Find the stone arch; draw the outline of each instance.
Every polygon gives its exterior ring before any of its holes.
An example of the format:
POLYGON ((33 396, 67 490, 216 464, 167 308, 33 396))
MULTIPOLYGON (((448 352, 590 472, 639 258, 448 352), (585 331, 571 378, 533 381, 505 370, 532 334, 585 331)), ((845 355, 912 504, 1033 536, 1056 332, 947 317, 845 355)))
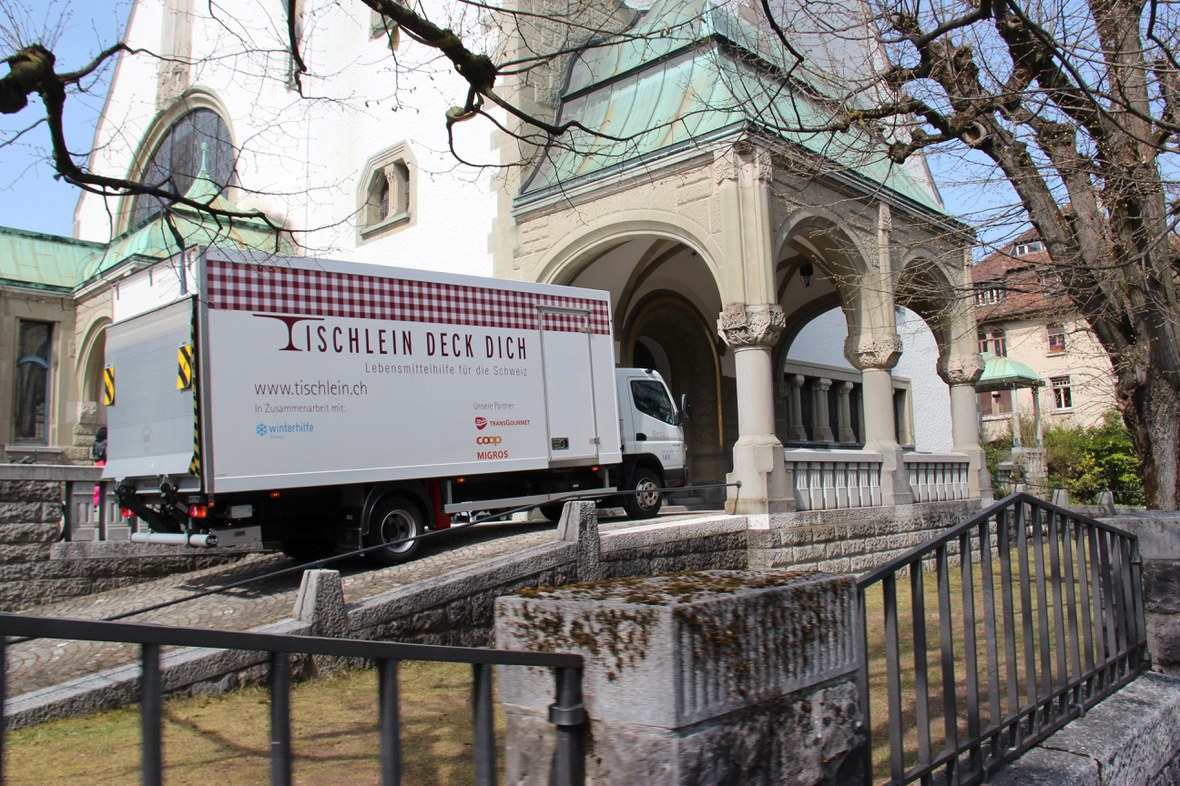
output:
POLYGON ((974 343, 973 318, 968 325, 963 323, 965 303, 970 304, 969 292, 956 288, 941 265, 932 256, 913 254, 908 260, 898 276, 895 286, 895 296, 897 303, 918 314, 933 332, 939 348, 940 355, 947 356, 957 347, 970 346, 974 343))
POLYGON ((723 377, 720 353, 715 328, 695 304, 679 293, 663 290, 648 295, 638 302, 626 317, 620 333, 620 360, 623 365, 648 366, 649 360, 665 378, 673 392, 687 394, 692 402, 693 418, 684 425, 689 451, 689 476, 693 483, 718 483, 723 481, 731 462, 729 452, 736 437, 736 408, 731 405, 736 394, 732 389, 732 378, 723 377))
MULTIPOLYGON (((230 145, 236 153, 239 149, 231 120, 232 114, 216 94, 204 88, 196 87, 190 89, 168 107, 157 114, 150 124, 129 164, 125 178, 139 183, 143 178, 152 156, 177 122, 192 112, 203 109, 215 112, 228 131, 230 145)), ((136 196, 130 194, 123 197, 119 203, 115 236, 130 229, 136 196)))
POLYGON ((686 247, 703 261, 711 274, 715 285, 721 290, 721 281, 716 260, 722 259, 721 250, 703 227, 681 216, 657 211, 638 210, 619 212, 589 224, 580 232, 568 238, 565 243, 556 246, 542 258, 535 280, 548 283, 569 283, 608 251, 629 241, 648 238, 663 240, 686 247))
MULTIPOLYGON (((850 335, 866 330, 890 330, 891 316, 883 301, 887 295, 877 286, 867 287, 862 285, 866 277, 873 274, 872 250, 866 247, 860 237, 835 217, 822 210, 797 211, 779 230, 776 260, 776 285, 780 303, 788 314, 798 311, 810 301, 835 293, 848 321, 850 335), (805 301, 798 301, 803 270, 808 266, 815 272, 814 293, 804 295, 805 301)), ((829 301, 823 310, 832 306, 829 301)))
POLYGON ((103 373, 105 362, 105 331, 112 321, 109 316, 102 315, 95 319, 85 330, 76 359, 75 373, 77 400, 81 403, 80 425, 100 425, 106 422, 103 404, 103 373))
POLYGON ((675 396, 687 393, 694 406, 694 419, 686 425, 689 474, 693 482, 722 482, 731 465, 730 452, 736 433, 727 420, 736 418, 736 388, 732 374, 723 373, 723 354, 714 322, 723 305, 718 273, 720 252, 706 231, 692 222, 665 212, 645 210, 613 215, 588 225, 554 249, 541 261, 536 280, 603 289, 612 292, 618 360, 622 365, 652 363, 665 377, 675 396))

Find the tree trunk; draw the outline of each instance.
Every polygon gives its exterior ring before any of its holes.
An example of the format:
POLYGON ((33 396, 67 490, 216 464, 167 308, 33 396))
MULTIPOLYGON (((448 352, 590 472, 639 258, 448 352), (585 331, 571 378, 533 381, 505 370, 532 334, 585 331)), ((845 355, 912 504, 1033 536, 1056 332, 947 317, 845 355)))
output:
POLYGON ((1123 418, 1142 462, 1144 489, 1147 507, 1165 510, 1177 510, 1180 506, 1180 489, 1177 484, 1180 477, 1180 395, 1174 387, 1156 374, 1150 374, 1132 385, 1121 398, 1128 403, 1122 408, 1123 418))

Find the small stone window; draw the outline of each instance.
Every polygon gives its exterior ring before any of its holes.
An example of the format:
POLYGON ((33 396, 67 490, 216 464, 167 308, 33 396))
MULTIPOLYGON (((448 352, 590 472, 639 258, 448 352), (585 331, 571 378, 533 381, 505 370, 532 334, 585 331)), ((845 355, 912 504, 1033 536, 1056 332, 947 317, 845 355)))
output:
MULTIPOLYGON (((371 40, 382 38, 387 39, 391 51, 396 51, 400 42, 400 29, 397 23, 375 10, 370 11, 369 36, 371 40)), ((399 5, 406 6, 405 0, 395 0, 399 5)))
POLYGON ((412 165, 405 147, 401 145, 372 160, 366 167, 362 182, 364 186, 358 217, 359 232, 363 240, 387 230, 408 224, 412 218, 413 198, 412 165))

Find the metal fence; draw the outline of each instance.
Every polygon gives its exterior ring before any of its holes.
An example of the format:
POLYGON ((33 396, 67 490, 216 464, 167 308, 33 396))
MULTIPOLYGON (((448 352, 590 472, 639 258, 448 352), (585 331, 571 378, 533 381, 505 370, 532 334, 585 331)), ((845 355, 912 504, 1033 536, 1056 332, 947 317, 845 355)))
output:
POLYGON ((861 680, 862 706, 871 725, 873 781, 891 784, 923 783, 972 784, 984 782, 996 767, 1017 757, 1144 671, 1148 664, 1138 544, 1134 536, 1024 494, 1014 494, 902 556, 863 576, 858 582, 865 660, 861 680))
MULTIPOLYGON (((142 783, 146 786, 159 786, 163 777, 163 691, 160 661, 162 646, 175 646, 270 652, 269 678, 271 783, 275 786, 291 785, 293 756, 290 723, 291 656, 299 654, 371 659, 377 665, 381 779, 384 786, 401 784, 401 749, 399 712, 398 663, 404 660, 469 663, 473 669, 474 783, 485 786, 495 783, 496 749, 493 708, 492 666, 544 666, 555 670, 555 701, 548 709, 556 740, 552 783, 575 786, 584 782, 584 732, 587 720, 581 697, 582 663, 581 655, 418 645, 359 640, 238 632, 0 614, 0 699, 5 695, 5 668, 8 636, 133 643, 141 645, 141 669, 142 783)), ((0 783, 4 782, 3 761, 3 717, 0 713, 0 783)))

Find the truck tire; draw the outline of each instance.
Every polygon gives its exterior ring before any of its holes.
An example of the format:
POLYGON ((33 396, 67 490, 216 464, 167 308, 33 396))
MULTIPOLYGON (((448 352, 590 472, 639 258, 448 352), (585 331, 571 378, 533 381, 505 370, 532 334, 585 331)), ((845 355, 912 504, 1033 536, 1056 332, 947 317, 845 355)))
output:
POLYGON ((634 493, 629 493, 623 496, 623 507, 628 516, 633 519, 642 519, 651 518, 657 515, 662 506, 663 496, 659 490, 662 484, 658 475, 650 469, 639 468, 634 473, 630 487, 634 493))
POLYGON ((371 515, 369 527, 364 539, 366 547, 386 546, 366 553, 367 558, 383 565, 394 565, 408 560, 418 551, 420 544, 419 538, 425 531, 425 518, 417 504, 403 497, 392 496, 382 499, 375 507, 371 515))
POLYGON ((549 521, 555 523, 559 522, 563 513, 565 502, 555 502, 553 503, 547 503, 543 504, 538 507, 540 514, 549 521))

